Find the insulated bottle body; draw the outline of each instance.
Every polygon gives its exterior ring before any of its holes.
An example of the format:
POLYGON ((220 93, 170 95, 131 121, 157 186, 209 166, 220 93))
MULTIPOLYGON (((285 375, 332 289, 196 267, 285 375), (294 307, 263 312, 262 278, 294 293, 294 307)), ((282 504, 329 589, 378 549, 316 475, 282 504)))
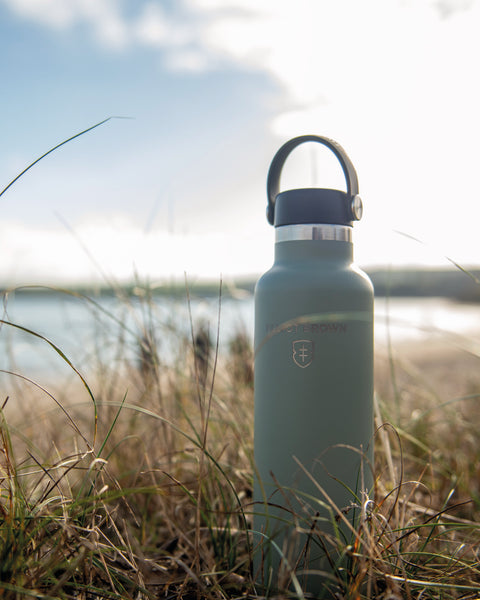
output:
MULTIPOLYGON (((347 521, 354 529, 363 502, 372 488, 373 426, 372 404, 373 388, 373 289, 368 277, 352 264, 352 242, 333 240, 293 240, 276 242, 274 266, 257 283, 255 297, 255 428, 254 452, 256 465, 254 492, 254 528, 257 547, 255 562, 256 575, 266 587, 280 585, 296 571, 309 592, 321 593, 324 577, 312 572, 329 570, 338 560, 337 542, 353 536, 347 521)), ((344 561, 340 560, 338 567, 345 568, 344 561)))

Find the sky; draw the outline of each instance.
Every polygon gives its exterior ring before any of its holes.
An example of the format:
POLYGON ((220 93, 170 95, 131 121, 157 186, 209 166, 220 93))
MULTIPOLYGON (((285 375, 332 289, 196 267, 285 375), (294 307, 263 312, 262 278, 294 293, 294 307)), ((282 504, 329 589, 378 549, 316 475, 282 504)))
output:
MULTIPOLYGON (((236 278, 259 274, 273 263, 274 232, 265 219, 267 171, 276 150, 290 138, 307 133, 334 138, 345 148, 357 171, 365 218, 355 225, 355 257, 360 266, 446 266, 451 259, 466 267, 480 263, 477 225, 480 215, 478 181, 480 133, 478 67, 480 52, 480 0, 0 0, 0 190, 39 156, 63 140, 107 118, 116 117, 67 144, 38 163, 0 197, 0 285, 128 281, 135 277, 153 282, 169 279, 236 278)), ((285 165, 282 187, 346 187, 341 169, 325 148, 309 144, 295 151, 285 165)))

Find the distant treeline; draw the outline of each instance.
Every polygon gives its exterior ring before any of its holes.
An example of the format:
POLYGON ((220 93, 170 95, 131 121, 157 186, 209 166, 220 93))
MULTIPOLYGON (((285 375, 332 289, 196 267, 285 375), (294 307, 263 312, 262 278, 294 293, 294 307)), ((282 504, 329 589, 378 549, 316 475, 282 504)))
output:
POLYGON ((375 295, 383 297, 387 296, 404 297, 445 297, 467 302, 480 302, 480 269, 474 269, 416 269, 404 269, 392 268, 367 271, 375 287, 375 295))
MULTIPOLYGON (((445 297, 460 301, 471 302, 480 302, 480 269, 431 269, 397 268, 390 269, 365 269, 374 284, 376 297, 445 297)), ((9 288, 9 293, 22 294, 66 293, 85 295, 91 297, 118 295, 145 297, 155 296, 186 297, 196 298, 218 296, 220 291, 220 280, 211 282, 194 282, 187 285, 183 282, 160 283, 153 286, 144 286, 140 283, 123 285, 115 289, 99 286, 80 286, 67 290, 51 287, 25 287, 14 289, 9 288)), ((233 282, 229 279, 222 282, 221 293, 223 297, 243 298, 253 295, 256 279, 253 277, 233 282)))

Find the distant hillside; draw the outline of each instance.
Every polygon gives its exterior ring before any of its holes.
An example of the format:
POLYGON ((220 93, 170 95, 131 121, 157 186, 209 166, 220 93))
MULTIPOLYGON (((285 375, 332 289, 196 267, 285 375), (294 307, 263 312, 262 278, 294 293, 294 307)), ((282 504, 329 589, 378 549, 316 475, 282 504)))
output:
POLYGON ((375 287, 375 295, 380 296, 411 297, 446 297, 462 301, 480 301, 480 269, 462 271, 458 269, 403 269, 393 268, 389 270, 382 269, 367 271, 375 287))
MULTIPOLYGON (((480 302, 480 268, 467 271, 456 269, 433 269, 393 268, 391 269, 366 269, 374 285, 376 297, 445 297, 467 302, 480 302)), ((121 286, 117 289, 87 285, 68 289, 67 293, 80 294, 93 297, 116 295, 120 292, 128 296, 157 296, 184 297, 188 295, 192 298, 219 296, 219 281, 197 282, 188 284, 188 293, 184 283, 179 282, 159 284, 145 288, 141 283, 121 286)), ((222 281, 222 297, 244 298, 253 295, 256 279, 254 276, 233 281, 222 281)), ((10 293, 21 294, 44 294, 60 292, 60 289, 33 286, 9 290, 10 293)))

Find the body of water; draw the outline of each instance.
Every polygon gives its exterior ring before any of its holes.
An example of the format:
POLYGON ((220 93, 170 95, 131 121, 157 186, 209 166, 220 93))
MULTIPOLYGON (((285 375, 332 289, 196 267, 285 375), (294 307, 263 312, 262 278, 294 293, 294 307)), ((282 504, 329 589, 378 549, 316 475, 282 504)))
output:
MULTIPOLYGON (((159 296, 148 302, 137 298, 124 300, 111 296, 102 296, 95 300, 64 294, 51 294, 23 293, 9 296, 4 302, 3 320, 16 325, 3 324, 0 329, 0 368, 34 378, 38 373, 61 374, 69 370, 68 365, 52 345, 60 349, 77 368, 86 374, 100 363, 110 365, 115 361, 138 362, 142 338, 149 333, 154 336, 162 360, 167 363, 173 361, 182 347, 187 351, 192 325, 195 331, 207 325, 214 341, 219 330, 220 353, 225 351, 229 341, 236 332, 246 332, 253 338, 254 309, 251 295, 241 299, 223 298, 220 307, 218 298, 191 298, 189 303, 185 298, 173 299, 159 296)), ((480 339, 480 305, 460 303, 441 298, 377 298, 375 306, 375 338, 378 346, 442 338, 447 338, 457 345, 469 348, 476 347, 480 339)))

